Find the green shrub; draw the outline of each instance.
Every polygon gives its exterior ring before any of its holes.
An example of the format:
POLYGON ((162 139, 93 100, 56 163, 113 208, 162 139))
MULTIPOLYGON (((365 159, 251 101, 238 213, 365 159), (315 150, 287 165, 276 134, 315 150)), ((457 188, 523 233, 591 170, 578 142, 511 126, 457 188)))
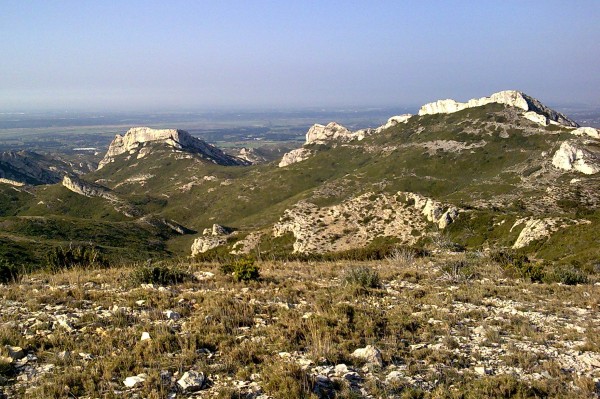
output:
POLYGON ((88 246, 69 246, 68 248, 58 247, 53 248, 46 256, 46 262, 47 268, 51 271, 58 271, 64 269, 69 269, 76 266, 85 267, 105 267, 109 264, 96 247, 88 246))
POLYGON ((192 280, 194 279, 193 275, 182 270, 177 267, 160 264, 153 265, 148 263, 133 270, 130 277, 133 283, 138 285, 141 284, 152 284, 165 285, 176 284, 192 280))
POLYGON ((508 276, 516 278, 528 279, 532 282, 542 282, 545 277, 545 266, 541 263, 532 263, 526 255, 513 251, 493 251, 490 255, 491 260, 497 262, 508 276))
POLYGON ((5 259, 0 259, 0 283, 8 283, 16 281, 19 279, 22 269, 5 259))
POLYGON ((545 275, 544 280, 546 283, 558 282, 562 283, 566 285, 571 285, 586 284, 588 281, 588 277, 582 272, 574 268, 562 267, 558 267, 553 270, 545 275))
POLYGON ((349 268, 345 271, 343 276, 343 280, 347 285, 351 285, 360 287, 365 288, 379 288, 381 285, 381 281, 378 272, 368 267, 363 266, 349 268))
POLYGON ((219 267, 222 273, 228 275, 232 274, 236 281, 243 281, 258 280, 260 275, 259 272, 259 267, 255 263, 254 259, 247 257, 244 257, 233 260, 231 263, 223 264, 219 267))

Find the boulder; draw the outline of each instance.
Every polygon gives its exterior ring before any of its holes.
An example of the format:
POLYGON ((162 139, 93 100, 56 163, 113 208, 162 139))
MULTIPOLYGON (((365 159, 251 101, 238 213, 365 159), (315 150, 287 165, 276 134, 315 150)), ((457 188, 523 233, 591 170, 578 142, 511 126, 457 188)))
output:
POLYGON ((124 385, 129 388, 133 388, 137 386, 141 385, 145 382, 148 377, 146 374, 139 374, 136 376, 131 376, 126 378, 123 382, 124 385))
POLYGON ((381 353, 377 348, 371 345, 367 345, 365 348, 360 348, 355 350, 352 354, 353 357, 360 359, 365 361, 367 365, 376 365, 383 368, 383 362, 382 358, 381 353))
POLYGON ((178 386, 185 392, 195 392, 201 390, 205 381, 205 378, 203 373, 191 370, 184 373, 181 378, 177 382, 178 386))

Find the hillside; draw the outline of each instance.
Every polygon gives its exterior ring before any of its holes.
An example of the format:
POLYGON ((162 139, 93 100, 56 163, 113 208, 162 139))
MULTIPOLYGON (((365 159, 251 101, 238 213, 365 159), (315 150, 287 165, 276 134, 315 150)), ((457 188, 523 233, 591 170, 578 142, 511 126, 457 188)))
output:
MULTIPOLYGON (((314 125, 307 133, 306 145, 283 156, 283 161, 249 166, 247 161, 232 157, 180 130, 131 129, 126 135, 116 137, 97 171, 78 177, 78 189, 68 182, 63 187, 45 186, 34 189, 14 207, 7 223, 32 223, 26 217, 67 220, 101 229, 103 224, 122 223, 126 226, 147 226, 146 219, 160 220, 165 231, 137 248, 140 256, 148 253, 185 256, 202 251, 204 255, 249 252, 272 256, 327 253, 385 242, 422 247, 443 239, 454 244, 457 249, 515 248, 541 259, 564 262, 589 263, 599 256, 595 231, 598 221, 598 130, 577 127, 576 123, 521 92, 508 91, 461 104, 449 99, 424 105, 418 115, 393 116, 384 126, 353 132, 338 124, 314 125), (213 224, 229 227, 230 234, 213 233, 213 224), (168 228, 168 224, 182 227, 178 231, 168 228)), ((92 241, 110 251, 122 244, 125 253, 126 242, 108 242, 78 229, 61 235, 80 242, 92 241)), ((11 230, 11 235, 31 237, 30 229, 11 230)), ((51 237, 51 233, 35 237, 51 237)))

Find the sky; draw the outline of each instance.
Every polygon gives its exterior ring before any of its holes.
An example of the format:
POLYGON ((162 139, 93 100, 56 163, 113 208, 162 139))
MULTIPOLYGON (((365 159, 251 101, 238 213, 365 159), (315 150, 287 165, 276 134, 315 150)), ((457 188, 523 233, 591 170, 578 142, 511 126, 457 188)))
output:
POLYGON ((97 110, 178 111, 231 108, 260 109, 316 107, 364 107, 413 106, 449 97, 463 101, 508 89, 518 89, 549 104, 578 103, 600 105, 600 1, 595 0, 399 1, 346 1, 176 0, 162 1, 0 0, 0 112, 27 110, 97 110))

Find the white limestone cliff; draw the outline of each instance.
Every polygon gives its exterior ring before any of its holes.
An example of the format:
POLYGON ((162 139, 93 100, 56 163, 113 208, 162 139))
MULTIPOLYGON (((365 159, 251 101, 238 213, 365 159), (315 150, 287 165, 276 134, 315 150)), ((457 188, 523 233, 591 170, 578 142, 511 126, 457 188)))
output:
POLYGON ((519 91, 510 90, 495 93, 488 97, 484 97, 477 99, 472 99, 465 103, 458 102, 451 99, 441 100, 423 105, 418 112, 419 116, 446 113, 454 113, 469 108, 477 107, 493 103, 503 104, 520 109, 527 112, 523 115, 528 119, 544 125, 552 122, 566 126, 574 127, 578 127, 578 124, 564 115, 553 110, 547 107, 538 100, 519 91), (528 112, 533 112, 541 116, 539 118, 528 112))
POLYGON ((126 153, 133 153, 137 152, 137 157, 141 158, 148 154, 149 150, 143 146, 149 143, 162 143, 172 147, 176 150, 182 150, 201 154, 209 160, 215 163, 225 165, 236 165, 245 164, 246 161, 227 155, 217 148, 197 138, 192 136, 186 131, 175 129, 154 129, 146 127, 136 127, 128 130, 124 136, 116 135, 103 159, 99 162, 98 169, 102 168, 109 163, 114 161, 116 156, 126 153))
POLYGON ((571 131, 571 134, 578 136, 588 136, 592 138, 600 139, 600 130, 597 129, 592 127, 580 127, 576 129, 571 131))
MULTIPOLYGON (((414 115, 408 114, 390 117, 385 124, 373 129, 369 128, 358 130, 353 132, 336 122, 331 122, 326 125, 316 124, 311 127, 306 134, 306 139, 304 146, 315 144, 326 144, 333 141, 346 142, 357 140, 360 141, 370 135, 379 133, 386 129, 401 123, 406 123, 414 115)), ((308 149, 304 147, 290 151, 285 154, 279 164, 279 167, 284 167, 294 163, 300 162, 310 157, 313 153, 308 149)))
POLYGON ((349 130, 343 126, 335 122, 331 122, 326 125, 315 124, 310 128, 306 134, 306 140, 305 145, 312 144, 325 144, 332 140, 340 139, 345 141, 355 138, 355 135, 349 130))
POLYGON ((557 168, 569 171, 573 170, 590 175, 600 172, 600 153, 591 151, 583 145, 585 144, 572 140, 567 140, 561 144, 560 148, 555 153, 552 160, 552 164, 557 168))
POLYGON ((284 167, 294 163, 300 162, 310 157, 312 153, 312 151, 306 148, 299 148, 286 153, 285 153, 278 165, 280 167, 284 167))

